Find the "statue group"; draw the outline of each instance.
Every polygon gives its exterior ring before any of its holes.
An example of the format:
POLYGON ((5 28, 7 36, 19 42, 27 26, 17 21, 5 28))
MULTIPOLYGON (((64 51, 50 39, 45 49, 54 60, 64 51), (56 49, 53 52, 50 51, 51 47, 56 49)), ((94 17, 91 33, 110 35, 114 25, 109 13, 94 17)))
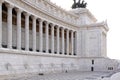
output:
POLYGON ((87 2, 86 4, 84 0, 81 2, 81 0, 79 0, 77 3, 76 0, 74 0, 74 2, 72 6, 72 9, 79 8, 86 8, 87 2))

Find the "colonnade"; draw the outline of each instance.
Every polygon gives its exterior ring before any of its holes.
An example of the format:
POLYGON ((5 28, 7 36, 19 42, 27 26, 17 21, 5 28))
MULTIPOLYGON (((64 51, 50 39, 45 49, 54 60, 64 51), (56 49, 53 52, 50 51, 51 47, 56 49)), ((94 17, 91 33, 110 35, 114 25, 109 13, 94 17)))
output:
MULTIPOLYGON (((16 40, 17 38, 16 46, 18 50, 21 50, 21 32, 22 34, 21 29, 21 17, 22 13, 24 14, 25 18, 25 51, 29 51, 29 25, 30 27, 29 20, 30 16, 32 19, 32 48, 32 49, 35 53, 37 49, 36 46, 36 32, 37 34, 36 29, 37 20, 39 23, 39 33, 38 31, 39 35, 39 52, 43 52, 43 33, 44 35, 43 30, 43 23, 45 23, 45 52, 47 53, 52 52, 50 53, 55 53, 55 47, 57 48, 56 54, 61 54, 59 53, 69 55, 75 55, 76 37, 76 31, 72 30, 70 30, 61 26, 58 25, 45 20, 22 10, 10 4, 6 4, 7 8, 7 13, 8 17, 7 18, 7 29, 8 33, 7 40, 7 48, 12 49, 12 12, 13 8, 14 8, 17 14, 17 26, 16 24, 17 30, 17 35, 16 40), (51 29, 50 29, 51 34, 49 36, 49 26, 51 23, 51 29), (55 34, 55 26, 56 28, 56 37, 55 34), (56 38, 57 43, 56 43, 55 42, 55 36, 56 38), (51 46, 49 46, 49 43, 51 43, 51 46), (60 47, 61 49, 63 51, 60 51, 60 47), (51 36, 51 38, 48 37, 51 36), (48 40, 51 39, 50 41, 48 40), (51 51, 48 50, 50 49, 51 51), (60 32, 61 30, 61 34, 60 32), (61 42, 60 40, 61 38, 61 42), (54 45, 56 44, 56 45, 56 46, 54 45), (61 43, 61 47, 60 45, 61 43)), ((2 47, 2 37, 5 37, 3 36, 2 35, 2 6, 3 2, 0 2, 0 47, 2 47)))

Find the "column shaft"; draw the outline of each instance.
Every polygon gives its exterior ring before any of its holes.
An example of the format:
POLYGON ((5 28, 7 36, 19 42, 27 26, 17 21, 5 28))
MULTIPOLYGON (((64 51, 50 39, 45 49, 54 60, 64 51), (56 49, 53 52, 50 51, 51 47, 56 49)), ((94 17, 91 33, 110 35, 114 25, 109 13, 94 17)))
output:
POLYGON ((60 50, 59 49, 59 36, 60 38, 59 33, 59 27, 57 27, 57 53, 58 55, 60 50))
POLYGON ((29 14, 27 12, 25 15, 25 50, 28 51, 29 51, 29 14))
POLYGON ((8 14, 6 15, 8 15, 7 22, 8 34, 8 48, 11 49, 12 49, 12 12, 13 6, 11 5, 7 5, 8 10, 8 14))
POLYGON ((47 22, 46 24, 46 28, 45 26, 46 30, 45 33, 46 31, 46 53, 48 53, 49 45, 49 41, 48 43, 49 39, 49 33, 48 35, 49 31, 48 33, 49 29, 48 31, 49 27, 47 22))
POLYGON ((54 26, 53 24, 51 31, 52 32, 51 39, 51 43, 52 53, 54 53, 54 26))
POLYGON ((23 12, 19 9, 15 10, 17 11, 17 49, 21 50, 21 12, 23 12))
POLYGON ((74 42, 73 35, 73 31, 71 31, 71 55, 73 55, 74 51, 74 42))
POLYGON ((36 17, 33 17, 33 24, 32 28, 33 34, 33 51, 36 51, 36 17))
POLYGON ((0 2, 0 49, 2 46, 2 2, 0 2))
POLYGON ((69 55, 69 30, 67 30, 67 55, 69 55))
POLYGON ((41 19, 39 22, 39 51, 42 52, 43 50, 43 23, 42 25, 43 21, 41 19))
POLYGON ((74 45, 75 48, 74 49, 74 55, 77 55, 77 32, 74 32, 75 35, 74 40, 75 40, 74 43, 75 47, 74 45))
POLYGON ((64 29, 62 29, 62 53, 63 55, 65 51, 64 46, 65 45, 64 42, 65 38, 64 40, 64 29))

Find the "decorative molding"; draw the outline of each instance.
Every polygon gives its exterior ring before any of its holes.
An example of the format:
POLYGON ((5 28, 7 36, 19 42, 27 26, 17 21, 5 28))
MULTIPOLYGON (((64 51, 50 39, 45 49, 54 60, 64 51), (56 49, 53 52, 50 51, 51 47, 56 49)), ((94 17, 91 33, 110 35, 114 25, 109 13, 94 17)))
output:
POLYGON ((78 28, 78 25, 75 23, 74 24, 71 22, 75 22, 76 22, 77 21, 68 22, 68 20, 63 20, 63 17, 59 18, 58 18, 56 14, 56 16, 49 13, 47 10, 43 9, 43 7, 37 6, 33 3, 32 4, 28 2, 25 0, 5 0, 5 2, 13 5, 13 3, 15 7, 19 8, 25 12, 30 13, 28 14, 34 15, 39 18, 49 22, 50 23, 58 24, 58 25, 68 29, 75 30, 79 29, 78 28))
POLYGON ((38 52, 24 51, 20 50, 22 51, 18 50, 16 50, 10 49, 0 48, 0 55, 1 53, 10 54, 22 55, 26 55, 39 56, 49 57, 53 57, 66 58, 78 58, 78 56, 71 55, 67 55, 53 54, 46 54, 48 53, 44 54, 42 52, 38 52))
POLYGON ((69 12, 72 12, 78 14, 87 14, 89 18, 90 17, 95 23, 97 20, 95 17, 88 9, 84 8, 76 8, 78 9, 74 9, 69 12))
POLYGON ((80 28, 86 28, 87 26, 87 28, 100 27, 105 27, 103 28, 107 31, 109 31, 109 29, 106 22, 104 21, 102 22, 97 23, 86 25, 81 25, 80 28))
POLYGON ((46 1, 43 1, 41 0, 41 2, 37 3, 33 0, 34 1, 24 0, 20 0, 22 1, 30 6, 34 7, 35 8, 40 11, 49 16, 51 16, 56 19, 60 20, 67 23, 68 24, 75 26, 79 26, 75 24, 77 23, 76 22, 75 19, 80 18, 74 14, 71 13, 70 15, 70 12, 69 15, 67 11, 64 11, 57 6, 55 6, 52 2, 50 6, 49 4, 51 3, 47 4, 49 3, 46 3, 46 1))

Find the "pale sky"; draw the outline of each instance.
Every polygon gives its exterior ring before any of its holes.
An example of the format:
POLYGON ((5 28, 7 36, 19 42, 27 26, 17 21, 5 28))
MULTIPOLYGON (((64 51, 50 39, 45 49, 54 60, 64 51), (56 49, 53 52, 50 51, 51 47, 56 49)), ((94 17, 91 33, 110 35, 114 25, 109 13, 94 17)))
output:
MULTIPOLYGON (((98 22, 105 21, 107 19, 108 26, 110 30, 109 31, 107 37, 107 53, 108 57, 112 58, 113 59, 120 59, 120 8, 119 10, 120 6, 120 1, 118 0, 86 0, 84 1, 88 3, 87 7, 98 20, 98 22)), ((54 3, 55 3, 63 8, 67 10, 70 10, 71 8, 72 3, 73 5, 73 0, 50 0, 54 3)), ((77 1, 79 0, 75 0, 77 1)))

